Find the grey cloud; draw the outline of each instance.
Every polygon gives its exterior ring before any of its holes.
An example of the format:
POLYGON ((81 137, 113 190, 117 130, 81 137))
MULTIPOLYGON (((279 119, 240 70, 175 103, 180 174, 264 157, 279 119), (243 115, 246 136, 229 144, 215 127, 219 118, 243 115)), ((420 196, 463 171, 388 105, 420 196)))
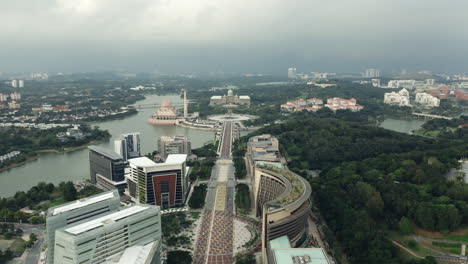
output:
POLYGON ((7 22, 0 24, 0 71, 43 70, 57 71, 126 68, 130 70, 151 70, 156 67, 162 70, 182 71, 231 70, 240 71, 277 72, 293 64, 304 70, 327 71, 359 71, 366 67, 378 67, 383 69, 406 68, 463 71, 468 65, 461 57, 468 55, 468 21, 464 14, 468 7, 468 2, 463 0, 440 1, 436 0, 299 0, 292 1, 272 0, 46 0, 37 1, 25 0, 7 1, 0 1, 0 17, 7 22))

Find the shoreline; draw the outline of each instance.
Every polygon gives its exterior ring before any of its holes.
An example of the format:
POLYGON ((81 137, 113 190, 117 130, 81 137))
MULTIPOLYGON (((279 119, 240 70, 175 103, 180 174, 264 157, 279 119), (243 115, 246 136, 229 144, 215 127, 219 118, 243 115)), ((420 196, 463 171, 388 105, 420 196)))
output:
POLYGON ((73 151, 82 149, 94 144, 95 144, 101 141, 102 140, 94 140, 85 144, 73 147, 63 148, 62 150, 52 149, 48 149, 35 151, 36 155, 27 158, 25 161, 14 163, 2 168, 0 168, 0 173, 14 168, 19 167, 34 161, 38 160, 41 153, 64 153, 71 152, 73 151))
POLYGON ((0 168, 0 173, 14 168, 19 167, 26 164, 39 159, 39 155, 35 155, 31 157, 29 157, 24 161, 10 164, 10 165, 0 168))

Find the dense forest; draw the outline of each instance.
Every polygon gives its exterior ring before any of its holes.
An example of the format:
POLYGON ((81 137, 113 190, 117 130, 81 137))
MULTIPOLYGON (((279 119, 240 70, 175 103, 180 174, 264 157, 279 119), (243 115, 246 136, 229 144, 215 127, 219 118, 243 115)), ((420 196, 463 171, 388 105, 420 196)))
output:
POLYGON ((351 263, 405 263, 398 258, 397 250, 388 238, 388 230, 398 230, 400 221, 406 218, 421 227, 429 230, 447 232, 468 224, 468 185, 457 181, 447 181, 445 175, 451 169, 459 166, 458 159, 468 154, 468 142, 445 139, 433 139, 397 133, 377 127, 366 122, 359 121, 359 116, 352 122, 347 114, 331 117, 326 113, 300 113, 294 115, 284 123, 268 126, 254 133, 257 134, 269 133, 278 137, 282 153, 287 157, 289 168, 302 175, 309 180, 313 189, 313 198, 332 232, 327 239, 335 247, 343 250, 351 263), (310 170, 320 170, 319 178, 310 176, 310 170))

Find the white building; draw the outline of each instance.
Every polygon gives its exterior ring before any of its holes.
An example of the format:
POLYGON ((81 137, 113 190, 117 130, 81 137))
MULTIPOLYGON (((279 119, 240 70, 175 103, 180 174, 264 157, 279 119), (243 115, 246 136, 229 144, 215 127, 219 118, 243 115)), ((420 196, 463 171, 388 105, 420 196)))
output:
POLYGON ((14 88, 18 87, 18 81, 16 80, 12 80, 11 82, 11 86, 14 88))
POLYGON ((294 79, 296 78, 296 74, 297 70, 296 68, 288 68, 288 78, 294 79))
POLYGON ((363 77, 368 78, 376 78, 380 77, 380 71, 377 69, 366 69, 365 74, 364 72, 363 77))
POLYGON ((435 85, 436 81, 435 79, 426 79, 425 82, 426 85, 433 86, 435 85))
POLYGON ((412 89, 415 87, 416 81, 414 80, 392 80, 388 82, 388 88, 403 88, 412 89))
POLYGON ((406 89, 403 89, 398 92, 385 93, 384 98, 384 102, 385 104, 389 104, 403 106, 410 106, 410 102, 409 93, 406 89))
POLYGON ((374 79, 370 80, 372 81, 372 86, 375 87, 379 87, 381 86, 381 82, 380 79, 374 79))
POLYGON ((18 87, 20 88, 24 88, 24 80, 18 80, 18 87))
POLYGON ((166 159, 168 155, 173 154, 191 154, 191 143, 188 139, 188 138, 184 136, 177 135, 173 137, 165 136, 161 136, 158 141, 158 144, 159 152, 163 159, 166 159))
POLYGON ((160 263, 161 239, 161 219, 160 208, 156 206, 144 205, 134 205, 127 207, 123 207, 119 210, 94 219, 87 220, 77 224, 69 226, 56 230, 55 235, 54 263, 67 264, 101 263, 127 263, 131 264, 140 263, 160 263), (142 251, 143 247, 147 247, 147 250, 142 251), (124 257, 124 262, 120 260, 124 257))
POLYGON ((415 102, 423 106, 430 107, 439 107, 440 103, 440 99, 438 99, 438 98, 426 93, 417 93, 416 95, 415 102))
POLYGON ((114 143, 115 152, 121 155, 125 161, 132 158, 136 158, 141 156, 140 132, 135 132, 133 133, 121 134, 119 139, 115 140, 114 143))
POLYGON ((13 100, 17 101, 21 100, 21 94, 16 92, 12 93, 10 95, 11 100, 13 100))

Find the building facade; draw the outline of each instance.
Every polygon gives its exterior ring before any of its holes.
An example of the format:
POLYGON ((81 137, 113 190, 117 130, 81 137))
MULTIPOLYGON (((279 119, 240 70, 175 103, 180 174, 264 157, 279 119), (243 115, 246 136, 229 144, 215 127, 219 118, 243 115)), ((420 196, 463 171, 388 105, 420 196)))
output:
POLYGON ((246 157, 248 166, 248 173, 253 176, 251 185, 254 196, 254 203, 256 215, 262 217, 262 252, 264 259, 267 259, 268 245, 270 240, 286 235, 294 247, 299 245, 306 239, 307 219, 311 209, 311 188, 308 182, 298 175, 288 170, 281 162, 282 159, 279 152, 279 143, 277 139, 270 135, 262 135, 249 139, 246 157))
MULTIPOLYGON (((57 229, 68 226, 90 219, 94 219, 109 213, 117 211, 120 205, 120 198, 118 192, 115 190, 112 191, 96 195, 69 203, 55 207, 49 208, 46 219, 47 240, 48 252, 47 263, 50 264, 54 263, 55 235, 57 229)), ((55 263, 61 263, 60 261, 55 263)))
POLYGON ((426 93, 417 93, 415 99, 415 103, 416 103, 422 106, 429 107, 439 107, 440 103, 440 99, 438 99, 438 98, 426 93))
POLYGON ((115 152, 121 156, 122 156, 123 160, 126 161, 132 158, 136 158, 141 156, 141 151, 140 134, 139 132, 135 132, 133 133, 121 134, 119 139, 115 140, 114 142, 115 152))
POLYGON ((102 216, 98 218, 87 220, 75 225, 68 226, 61 228, 56 231, 54 255, 54 262, 63 264, 120 263, 119 259, 124 255, 126 250, 138 247, 150 247, 144 256, 145 262, 138 260, 139 255, 135 254, 133 258, 129 263, 160 263, 161 237, 161 217, 159 207, 146 205, 133 205, 135 206, 124 207, 117 211, 102 216))
POLYGON ((90 177, 91 183, 96 184, 97 186, 106 190, 110 190, 116 188, 122 193, 125 189, 126 185, 125 176, 124 177, 125 162, 121 156, 113 151, 101 147, 95 146, 88 147, 89 153, 89 157, 90 177))
POLYGON ((233 91, 230 88, 227 94, 228 95, 220 96, 212 96, 210 99, 210 105, 250 105, 251 101, 250 97, 248 96, 243 95, 243 96, 234 95, 233 91))
POLYGON ((384 96, 384 102, 385 104, 389 104, 403 106, 410 106, 410 101, 409 92, 405 89, 403 89, 398 92, 385 93, 384 96))
POLYGON ((165 136, 163 136, 159 138, 158 143, 159 152, 162 158, 166 159, 168 155, 173 154, 185 154, 190 155, 191 153, 191 143, 186 136, 177 136, 177 135, 173 137, 165 136))
POLYGON ((294 79, 298 76, 296 76, 297 72, 297 69, 295 68, 288 68, 288 78, 293 79, 294 79))
POLYGON ((189 190, 188 169, 186 165, 187 154, 172 154, 167 157, 165 163, 156 163, 146 157, 142 157, 129 160, 131 174, 127 176, 128 189, 127 187, 127 194, 136 202, 142 204, 160 205, 163 208, 179 207, 185 204, 187 193, 189 190))

